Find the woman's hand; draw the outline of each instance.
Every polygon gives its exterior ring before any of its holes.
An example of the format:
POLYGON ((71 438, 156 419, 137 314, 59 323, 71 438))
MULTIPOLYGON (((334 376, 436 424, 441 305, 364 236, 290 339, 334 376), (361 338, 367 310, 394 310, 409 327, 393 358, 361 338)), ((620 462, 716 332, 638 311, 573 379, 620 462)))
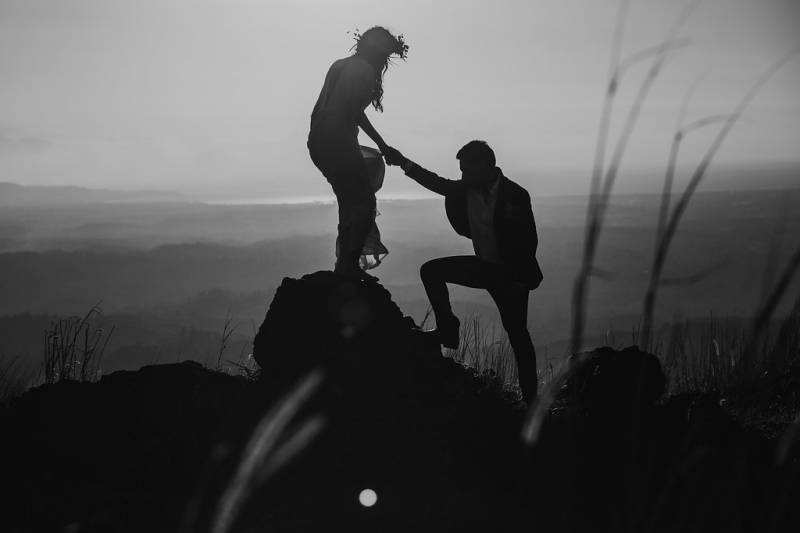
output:
POLYGON ((400 165, 405 161, 405 157, 397 150, 386 144, 382 138, 374 128, 362 110, 359 116, 358 123, 360 127, 376 144, 381 153, 384 155, 386 163, 391 166, 394 165, 400 165))

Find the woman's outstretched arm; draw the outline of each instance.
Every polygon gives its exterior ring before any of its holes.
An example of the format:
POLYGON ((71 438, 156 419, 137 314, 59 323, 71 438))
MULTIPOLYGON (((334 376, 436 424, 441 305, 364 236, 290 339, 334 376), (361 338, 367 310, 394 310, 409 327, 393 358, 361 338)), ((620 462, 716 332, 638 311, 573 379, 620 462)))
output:
POLYGON ((400 152, 386 144, 385 142, 379 134, 373 127, 363 111, 362 110, 359 117, 358 124, 365 133, 374 141, 385 158, 388 164, 399 164, 400 152))
POLYGON ((389 147, 372 125, 363 111, 361 111, 357 122, 360 128, 374 141, 381 152, 385 152, 389 147))

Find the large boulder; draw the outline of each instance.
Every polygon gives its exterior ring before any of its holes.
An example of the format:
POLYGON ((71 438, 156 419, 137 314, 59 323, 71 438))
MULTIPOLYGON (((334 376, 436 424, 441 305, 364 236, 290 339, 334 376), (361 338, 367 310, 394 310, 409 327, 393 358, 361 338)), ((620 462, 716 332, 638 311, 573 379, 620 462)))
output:
MULTIPOLYGON (((298 279, 285 278, 278 289, 254 341, 254 357, 262 368, 258 386, 266 393, 286 390, 312 369, 322 369, 323 382, 303 411, 324 417, 326 428, 298 461, 291 464, 272 484, 280 490, 263 494, 273 503, 271 520, 276 524, 290 518, 296 522, 294 530, 313 530, 325 522, 327 530, 364 530, 405 531, 416 526, 423 511, 430 530, 452 530, 454 524, 512 520, 513 513, 504 511, 501 519, 481 510, 504 508, 514 496, 523 449, 518 436, 522 414, 494 387, 423 341, 412 319, 404 316, 387 290, 377 283, 345 281, 329 272, 317 272, 298 279), (382 503, 367 514, 357 505, 357 492, 366 487, 376 490, 382 503), (318 501, 314 516, 296 512, 298 501, 318 501)), ((254 515, 247 520, 266 520, 254 515)))
POLYGON ((595 411, 615 410, 620 411, 653 406, 664 394, 666 380, 659 360, 655 355, 645 352, 634 345, 620 350, 609 347, 602 347, 591 351, 573 355, 569 363, 571 371, 560 392, 560 398, 573 406, 595 411))
POLYGON ((316 367, 329 371, 334 367, 349 366, 351 370, 357 370, 356 360, 389 358, 388 354, 410 350, 414 325, 413 320, 405 317, 391 298, 391 294, 378 283, 364 283, 345 280, 328 271, 320 271, 297 279, 285 278, 276 293, 263 322, 254 340, 254 358, 261 368, 262 379, 270 383, 292 383, 316 367))

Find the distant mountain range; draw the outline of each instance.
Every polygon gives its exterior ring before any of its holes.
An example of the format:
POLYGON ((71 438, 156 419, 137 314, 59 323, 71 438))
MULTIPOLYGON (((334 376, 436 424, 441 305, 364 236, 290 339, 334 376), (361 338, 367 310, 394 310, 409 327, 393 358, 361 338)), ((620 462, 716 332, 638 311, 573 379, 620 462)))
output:
POLYGON ((142 203, 165 202, 183 202, 187 199, 176 192, 147 190, 141 191, 123 191, 100 189, 95 189, 73 186, 25 186, 8 182, 0 182, 0 207, 15 207, 39 205, 69 205, 111 203, 142 203))

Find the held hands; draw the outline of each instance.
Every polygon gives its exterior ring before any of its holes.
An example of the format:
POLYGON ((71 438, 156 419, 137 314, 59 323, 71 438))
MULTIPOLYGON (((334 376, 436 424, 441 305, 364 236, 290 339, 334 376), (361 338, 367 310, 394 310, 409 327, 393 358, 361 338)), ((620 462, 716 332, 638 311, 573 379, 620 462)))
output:
POLYGON ((406 159, 401 152, 394 148, 389 146, 385 146, 382 150, 383 155, 387 164, 391 166, 402 166, 406 159))

